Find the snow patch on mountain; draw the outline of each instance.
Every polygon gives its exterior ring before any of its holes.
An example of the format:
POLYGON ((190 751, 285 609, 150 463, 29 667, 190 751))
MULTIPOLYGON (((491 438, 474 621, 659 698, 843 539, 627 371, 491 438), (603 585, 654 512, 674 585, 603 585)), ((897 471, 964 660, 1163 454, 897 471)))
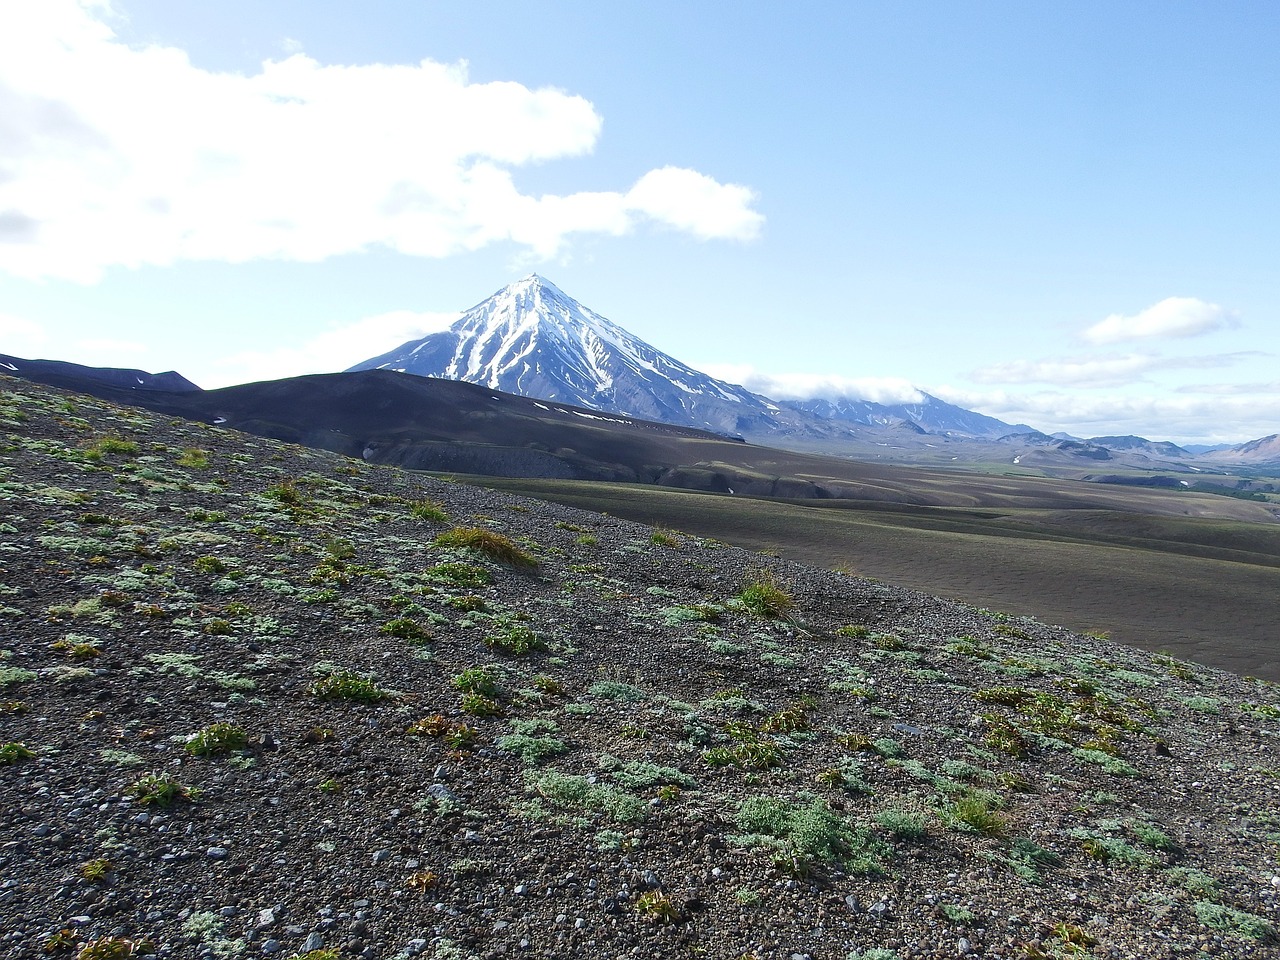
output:
POLYGON ((768 401, 738 386, 708 376, 659 351, 601 315, 580 304, 543 277, 532 273, 469 309, 445 331, 408 342, 387 353, 355 365, 350 370, 384 369, 469 382, 512 393, 666 422, 736 433, 740 416, 760 417, 777 408, 768 401))

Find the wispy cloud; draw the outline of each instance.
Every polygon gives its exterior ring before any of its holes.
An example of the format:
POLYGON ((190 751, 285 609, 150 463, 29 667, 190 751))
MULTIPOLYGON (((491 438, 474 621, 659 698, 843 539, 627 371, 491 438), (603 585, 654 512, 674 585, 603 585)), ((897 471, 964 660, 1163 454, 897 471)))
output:
POLYGON ((1136 394, 1118 390, 1082 393, 1069 390, 1017 391, 978 391, 946 386, 929 387, 930 392, 947 401, 1012 423, 1023 422, 1047 432, 1065 431, 1080 436, 1136 434, 1155 440, 1172 439, 1176 442, 1241 442, 1275 433, 1275 424, 1280 422, 1280 396, 1243 395, 1226 397, 1180 395, 1172 393, 1136 394))
POLYGON ((1192 337, 1239 325, 1239 318, 1232 312, 1220 306, 1194 298, 1169 297, 1133 315, 1112 314, 1083 331, 1082 336, 1086 341, 1097 344, 1108 344, 1136 340, 1192 337))
POLYGON ((178 48, 126 46, 105 22, 106 3, 43 0, 36 4, 0 4, 0 236, 0 269, 21 276, 95 282, 109 266, 165 265, 184 259, 238 262, 263 258, 310 261, 381 247, 420 257, 440 257, 507 241, 544 258, 555 256, 574 233, 626 234, 649 222, 704 239, 752 239, 763 224, 751 190, 683 167, 660 167, 617 190, 530 197, 517 189, 511 171, 523 165, 590 154, 599 139, 603 119, 588 100, 553 88, 530 89, 516 82, 472 83, 464 63, 324 65, 297 51, 249 76, 198 69, 178 48))
POLYGON ((407 342, 445 329, 461 315, 457 313, 420 313, 409 311, 395 311, 365 318, 349 325, 335 326, 301 343, 268 351, 243 351, 218 360, 216 366, 186 375, 207 388, 266 379, 275 379, 306 374, 342 371, 361 360, 386 352, 407 342))
POLYGON ((1246 351, 1234 353, 1198 356, 1169 357, 1146 353, 1097 355, 1056 358, 1045 360, 1015 360, 987 366, 973 372, 972 378, 976 383, 1015 384, 1040 383, 1091 388, 1112 387, 1142 382, 1148 373, 1179 369, 1205 369, 1229 367, 1247 358, 1258 356, 1258 352, 1246 351))
POLYGON ((1280 395, 1280 380, 1262 382, 1224 383, 1210 384, 1185 384, 1174 389, 1178 393, 1217 396, 1241 396, 1280 395))
POLYGON ((850 378, 833 375, 798 373, 766 373, 748 365, 706 364, 698 368, 719 379, 738 384, 752 391, 779 400, 797 400, 819 398, 835 399, 840 398, 859 399, 888 404, 920 402, 923 398, 921 392, 904 379, 889 377, 850 378))

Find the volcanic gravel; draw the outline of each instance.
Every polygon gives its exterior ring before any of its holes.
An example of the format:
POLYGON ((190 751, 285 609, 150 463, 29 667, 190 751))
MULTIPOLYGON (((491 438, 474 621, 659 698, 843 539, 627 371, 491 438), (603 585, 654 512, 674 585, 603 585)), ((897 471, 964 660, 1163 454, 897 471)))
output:
POLYGON ((835 572, 806 568, 732 546, 121 407, 25 382, 0 377, 0 956, 109 958, 149 950, 166 957, 701 957, 705 958, 1276 957, 1280 693, 1275 685, 835 572), (499 542, 521 551, 502 560, 464 542, 499 542))

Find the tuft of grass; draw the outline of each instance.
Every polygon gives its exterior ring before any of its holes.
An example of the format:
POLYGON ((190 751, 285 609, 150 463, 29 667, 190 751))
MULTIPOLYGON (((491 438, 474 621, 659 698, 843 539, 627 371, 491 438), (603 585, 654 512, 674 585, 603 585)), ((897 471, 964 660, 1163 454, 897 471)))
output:
POLYGON ((186 741, 185 748, 188 752, 196 756, 210 756, 244 749, 248 743, 248 737, 244 729, 229 723, 219 722, 210 725, 195 733, 186 741))
POLYGON ((424 571, 423 577, 432 582, 467 589, 476 589, 492 583, 492 575, 482 567, 460 562, 447 562, 432 566, 424 571))
POLYGON ((871 630, 868 626, 856 624, 850 624, 838 628, 835 632, 837 636, 852 639, 864 639, 870 636, 871 630))
POLYGON ((643 893, 636 899, 636 909, 643 916, 657 923, 670 924, 679 922, 682 918, 682 914, 680 910, 670 898, 664 893, 655 890, 643 893))
POLYGON ((377 686, 371 677, 347 670, 340 670, 319 678, 310 685, 309 692, 323 700, 344 700, 367 703, 379 701, 387 696, 387 692, 377 686))
POLYGON ((795 601, 789 592, 779 584, 773 574, 767 570, 757 573, 744 582, 736 598, 746 610, 756 616, 766 619, 782 619, 790 616, 795 606, 795 601))
POLYGON ((105 455, 135 456, 139 450, 137 442, 116 436, 107 436, 99 439, 84 449, 84 456, 91 460, 100 460, 105 455))
POLYGON ((106 880, 114 868, 112 863, 106 858, 95 858, 82 864, 79 872, 84 879, 92 883, 100 883, 106 880))
POLYGON ((468 692, 463 695, 460 706, 463 711, 473 716, 486 717, 502 716, 503 711, 501 704, 495 698, 472 692, 468 692))
POLYGON ((498 675, 493 667, 469 667, 454 676, 451 680, 451 685, 454 689, 464 693, 481 695, 487 697, 495 697, 499 692, 498 675))
POLYGON ((265 496, 288 507, 299 508, 304 507, 306 502, 305 496, 292 479, 284 479, 279 484, 273 485, 264 491, 265 496))
POLYGON ((682 544, 676 532, 663 528, 655 528, 650 536, 650 542, 655 545, 673 549, 677 548, 682 544))
POLYGON ((189 447, 184 449, 176 460, 177 465, 195 469, 207 469, 210 465, 209 452, 201 448, 189 447))
POLYGON ((495 531, 481 527, 456 527, 437 536, 434 542, 437 547, 464 549, 479 553, 499 563, 518 568, 536 569, 539 565, 538 560, 522 549, 506 536, 495 531))
POLYGON ((12 741, 0 744, 0 766, 15 764, 22 760, 34 758, 35 754, 21 742, 12 741))
POLYGON ((414 619, 409 617, 398 617, 383 624, 379 630, 380 634, 405 640, 415 645, 425 644, 433 639, 431 633, 414 619))
POLYGON ((487 646, 513 656, 520 656, 536 650, 545 650, 547 645, 532 629, 522 624, 512 624, 499 631, 486 635, 484 641, 487 646))
POLYGON ((167 772, 146 774, 128 787, 126 792, 140 804, 167 807, 178 801, 193 801, 198 797, 198 791, 182 783, 167 772))
POLYGON ((432 499, 420 499, 409 504, 409 514, 416 519, 432 522, 448 522, 449 516, 441 503, 432 499))
POLYGON ((983 791, 973 790, 966 790, 954 799, 944 812, 945 819, 958 829, 990 836, 1001 836, 1006 832, 1007 826, 1006 818, 997 808, 997 802, 988 794, 983 791))

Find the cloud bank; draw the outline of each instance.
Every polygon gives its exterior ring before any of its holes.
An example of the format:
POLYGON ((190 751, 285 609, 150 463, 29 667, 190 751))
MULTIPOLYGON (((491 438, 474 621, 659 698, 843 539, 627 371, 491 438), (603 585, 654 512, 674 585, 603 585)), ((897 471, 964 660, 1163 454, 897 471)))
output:
POLYGON ((1194 356, 1169 357, 1145 353, 1100 355, 1054 358, 1046 360, 1015 360, 983 367, 972 373, 975 382, 1013 384, 1040 383, 1089 388, 1121 386, 1141 382, 1148 373, 1179 369, 1204 369, 1228 367, 1259 353, 1246 351, 1237 353, 1194 356))
POLYGON ((244 261, 265 258, 308 262, 379 247, 419 257, 439 257, 509 241, 540 257, 554 256, 574 233, 627 234, 646 222, 704 239, 751 240, 763 225, 752 190, 676 166, 650 170, 624 190, 533 196, 520 193, 511 170, 529 164, 590 154, 600 135, 602 120, 590 101, 557 89, 530 89, 516 82, 471 83, 464 64, 325 66, 301 53, 265 63, 254 76, 200 70, 178 49, 154 45, 135 50, 121 42, 100 16, 110 8, 92 0, 0 4, 0 269, 18 276, 96 282, 110 266, 168 265, 180 260, 244 261))
POLYGON ((1113 314, 1083 331, 1082 337, 1095 345, 1147 339, 1192 337, 1239 325, 1239 320, 1233 313, 1220 306, 1194 298, 1169 297, 1131 316, 1113 314))
POLYGON ((1129 394, 1118 392, 1083 393, 1052 389, 1032 392, 978 391, 942 386, 929 388, 931 392, 949 402, 1013 423, 1026 423, 1048 432, 1063 431, 1082 437, 1131 434, 1176 442, 1237 443, 1275 433, 1275 424, 1280 421, 1280 395, 1210 395, 1208 391, 1197 394, 1129 394))
POLYGON ((833 375, 797 373, 766 373, 748 365, 705 364, 696 367, 712 376, 777 400, 836 399, 842 398, 866 400, 884 404, 920 403, 925 397, 907 380, 893 377, 850 378, 833 375))

